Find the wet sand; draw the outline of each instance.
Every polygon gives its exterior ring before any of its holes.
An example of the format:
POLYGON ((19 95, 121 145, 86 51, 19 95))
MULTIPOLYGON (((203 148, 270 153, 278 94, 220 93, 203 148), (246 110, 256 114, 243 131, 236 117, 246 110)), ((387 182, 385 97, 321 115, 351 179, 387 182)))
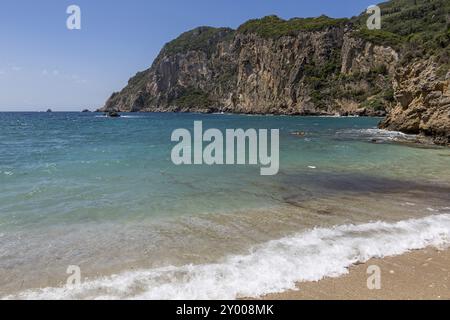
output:
POLYGON ((265 296, 263 299, 278 300, 365 300, 381 299, 386 300, 450 300, 450 249, 439 251, 433 248, 429 248, 422 250, 416 251, 399 256, 371 260, 366 263, 352 267, 347 275, 337 278, 327 278, 317 282, 298 283, 298 291, 293 291, 265 296), (381 271, 381 290, 368 290, 367 281, 370 276, 367 272, 368 268, 374 265, 378 266, 381 271))

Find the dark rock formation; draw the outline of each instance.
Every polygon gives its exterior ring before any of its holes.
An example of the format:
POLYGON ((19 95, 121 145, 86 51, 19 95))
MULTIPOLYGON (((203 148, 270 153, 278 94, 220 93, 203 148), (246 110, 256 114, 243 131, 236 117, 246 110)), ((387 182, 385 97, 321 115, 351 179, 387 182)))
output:
POLYGON ((121 117, 119 113, 114 111, 109 111, 107 114, 108 117, 115 118, 121 117))

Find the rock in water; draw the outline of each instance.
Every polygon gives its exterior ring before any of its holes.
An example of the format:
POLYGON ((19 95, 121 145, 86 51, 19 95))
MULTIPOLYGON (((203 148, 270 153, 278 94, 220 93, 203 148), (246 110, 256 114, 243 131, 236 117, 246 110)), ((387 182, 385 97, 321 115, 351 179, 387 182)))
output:
POLYGON ((121 117, 119 113, 114 111, 111 111, 107 113, 108 118, 109 117, 116 118, 121 117))
POLYGON ((306 132, 302 131, 294 131, 296 132, 291 132, 291 135, 302 137, 305 137, 306 136, 306 132))

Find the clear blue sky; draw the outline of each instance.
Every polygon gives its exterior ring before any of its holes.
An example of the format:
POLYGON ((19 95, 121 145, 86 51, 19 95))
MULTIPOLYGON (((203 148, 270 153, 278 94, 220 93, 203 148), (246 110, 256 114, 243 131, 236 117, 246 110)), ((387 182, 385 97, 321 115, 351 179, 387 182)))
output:
POLYGON ((2 0, 0 4, 0 111, 42 110, 49 108, 56 110, 79 110, 86 107, 93 109, 102 105, 112 92, 121 89, 132 75, 149 67, 163 45, 183 32, 201 25, 237 27, 248 19, 274 14, 284 18, 317 16, 323 14, 335 17, 349 17, 359 14, 376 1, 370 0, 176 0, 70 0, 2 0), (66 27, 66 8, 73 3, 80 6, 82 14, 82 29, 69 31, 66 27))

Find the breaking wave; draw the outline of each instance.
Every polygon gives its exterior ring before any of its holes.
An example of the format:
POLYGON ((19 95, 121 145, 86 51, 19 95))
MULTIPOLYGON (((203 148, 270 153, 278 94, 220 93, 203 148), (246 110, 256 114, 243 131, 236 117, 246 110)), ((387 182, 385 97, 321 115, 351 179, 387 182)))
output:
POLYGON ((229 256, 214 264, 176 266, 128 272, 85 282, 76 287, 47 288, 35 290, 28 290, 13 296, 4 297, 8 299, 190 299, 233 299, 241 297, 253 297, 295 289, 298 282, 316 281, 326 277, 336 277, 346 274, 350 266, 360 262, 365 262, 372 258, 381 258, 405 253, 411 250, 420 249, 431 246, 442 248, 450 245, 450 214, 446 213, 419 219, 406 220, 394 223, 376 222, 359 225, 343 225, 330 228, 318 228, 257 246, 244 255, 229 256))

